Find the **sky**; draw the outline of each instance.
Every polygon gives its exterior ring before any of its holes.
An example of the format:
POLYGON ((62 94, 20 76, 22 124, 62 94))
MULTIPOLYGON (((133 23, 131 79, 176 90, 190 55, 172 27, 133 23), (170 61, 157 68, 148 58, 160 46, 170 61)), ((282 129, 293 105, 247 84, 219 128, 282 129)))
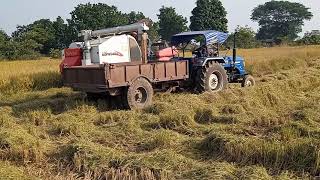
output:
MULTIPOLYGON (((58 15, 65 19, 70 18, 70 13, 78 4, 90 2, 93 3, 99 3, 99 2, 117 6, 122 12, 139 11, 143 12, 147 16, 155 20, 157 20, 158 9, 162 6, 171 6, 175 8, 179 14, 181 14, 189 19, 192 10, 195 6, 196 0, 135 0, 89 0, 17 0, 6 0, 0 4, 0 28, 10 34, 14 31, 17 25, 24 25, 29 24, 36 20, 43 18, 54 20, 58 15)), ((268 1, 269 0, 221 0, 228 14, 227 17, 229 21, 228 26, 230 32, 232 32, 238 25, 243 26, 247 25, 251 27, 256 31, 258 28, 258 23, 250 21, 250 16, 253 8, 268 1)), ((312 20, 305 22, 305 26, 303 28, 303 32, 315 29, 320 29, 320 0, 288 0, 288 1, 301 3, 310 8, 314 16, 312 20)))

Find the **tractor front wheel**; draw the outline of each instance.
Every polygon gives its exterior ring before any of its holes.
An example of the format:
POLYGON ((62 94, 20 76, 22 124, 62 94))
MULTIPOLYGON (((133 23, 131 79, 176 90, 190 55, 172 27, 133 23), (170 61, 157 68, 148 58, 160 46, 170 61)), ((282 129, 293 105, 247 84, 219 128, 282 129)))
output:
POLYGON ((244 87, 248 87, 255 86, 256 83, 254 79, 251 75, 246 75, 243 79, 241 86, 244 87))
POLYGON ((226 88, 228 83, 227 76, 226 72, 222 65, 216 62, 210 62, 203 68, 198 70, 198 72, 196 76, 196 88, 199 93, 208 92, 217 92, 222 90, 226 88))
POLYGON ((152 100, 154 92, 153 89, 152 85, 144 78, 139 78, 135 80, 127 90, 126 97, 126 104, 127 108, 132 109, 142 109, 151 105, 152 105, 152 100))

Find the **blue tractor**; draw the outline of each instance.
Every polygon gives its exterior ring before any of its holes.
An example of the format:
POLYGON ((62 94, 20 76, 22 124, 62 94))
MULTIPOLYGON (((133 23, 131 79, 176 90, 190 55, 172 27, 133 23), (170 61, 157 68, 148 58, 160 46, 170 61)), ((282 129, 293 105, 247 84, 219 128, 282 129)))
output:
POLYGON ((242 87, 254 86, 255 82, 254 78, 246 72, 244 58, 237 56, 236 41, 236 34, 234 40, 233 56, 220 56, 220 46, 228 39, 228 35, 229 34, 212 30, 208 31, 198 31, 186 32, 175 35, 171 38, 171 46, 175 47, 172 48, 176 55, 176 59, 188 59, 191 73, 191 82, 194 87, 194 89, 200 93, 205 92, 216 92, 225 89, 228 83, 241 83, 242 87))

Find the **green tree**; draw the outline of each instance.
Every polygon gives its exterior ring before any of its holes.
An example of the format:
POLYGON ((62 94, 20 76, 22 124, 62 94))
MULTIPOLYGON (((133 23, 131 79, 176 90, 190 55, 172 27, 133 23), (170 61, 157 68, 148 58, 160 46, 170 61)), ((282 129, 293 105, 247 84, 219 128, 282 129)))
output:
POLYGON ((40 19, 31 24, 22 26, 18 26, 16 31, 12 33, 12 38, 4 49, 5 53, 5 59, 36 59, 40 57, 40 53, 43 54, 48 54, 51 48, 55 46, 55 31, 53 27, 53 23, 48 19, 40 19))
POLYGON ((298 33, 302 32, 302 28, 305 20, 310 20, 313 16, 307 7, 300 3, 295 3, 287 1, 271 1, 264 4, 254 8, 251 18, 254 21, 258 22, 260 26, 257 36, 258 39, 265 40, 270 39, 279 40, 284 39, 293 40, 298 37, 298 33))
POLYGON ((7 45, 10 38, 9 37, 3 30, 0 30, 0 59, 4 59, 6 58, 5 53, 5 51, 4 50, 7 45))
MULTIPOLYGON (((68 46, 72 41, 73 37, 70 33, 68 25, 64 23, 64 20, 59 16, 53 22, 48 19, 41 19, 36 21, 31 24, 24 26, 18 26, 16 31, 12 33, 12 40, 18 43, 12 43, 16 46, 20 44, 25 44, 26 42, 33 43, 22 51, 32 50, 31 54, 37 54, 32 51, 34 51, 46 55, 50 54, 54 50, 60 50, 68 46)), ((20 49, 23 47, 19 47, 20 49)))
POLYGON ((21 25, 23 26, 19 25, 16 27, 16 29, 11 35, 12 38, 17 39, 18 39, 22 38, 23 34, 24 34, 29 30, 31 29, 27 26, 21 25))
POLYGON ((227 32, 227 25, 228 21, 226 17, 227 13, 220 0, 197 0, 196 4, 197 6, 193 9, 191 18, 190 19, 191 23, 190 25, 190 29, 194 31, 201 30, 216 30, 220 31, 227 32))
POLYGON ((158 35, 159 27, 159 23, 155 22, 154 22, 149 18, 145 16, 142 12, 138 12, 132 11, 131 12, 127 14, 128 22, 128 24, 131 24, 139 22, 145 22, 150 29, 148 32, 149 38, 151 41, 152 42, 159 39, 159 33, 158 35))
POLYGON ((151 25, 153 26, 151 26, 149 31, 148 34, 151 41, 152 42, 154 42, 160 39, 159 32, 158 34, 160 27, 159 29, 159 24, 160 23, 156 22, 151 25))
POLYGON ((128 14, 127 13, 128 23, 129 24, 131 24, 136 23, 141 20, 146 18, 142 12, 138 12, 132 11, 128 14))
POLYGON ((163 40, 170 40, 172 35, 188 30, 187 23, 187 19, 181 15, 177 14, 174 7, 166 7, 162 6, 162 7, 159 11, 161 12, 156 16, 158 16, 159 22, 159 34, 163 40))
POLYGON ((320 35, 312 35, 310 36, 306 36, 296 42, 298 42, 298 44, 303 45, 320 45, 320 35))
POLYGON ((96 30, 106 28, 114 27, 116 26, 128 24, 128 17, 120 11, 118 11, 117 7, 101 3, 95 4, 88 3, 86 4, 81 4, 76 7, 75 8, 70 14, 71 14, 71 19, 67 20, 69 24, 75 32, 76 34, 80 31, 85 29, 96 30))
POLYGON ((35 41, 31 39, 25 39, 23 38, 25 33, 26 33, 27 26, 19 26, 18 29, 20 31, 14 32, 22 38, 19 41, 9 37, 4 31, 0 31, 0 59, 12 60, 19 59, 36 59, 41 56, 40 55, 38 51, 40 48, 42 46, 35 41))
POLYGON ((89 3, 85 4, 80 4, 70 13, 72 18, 67 20, 69 25, 68 30, 71 34, 71 39, 76 40, 78 39, 78 33, 82 30, 88 29, 92 30, 96 30, 101 29, 113 27, 135 23, 141 20, 146 18, 143 13, 139 12, 135 12, 133 11, 127 14, 122 12, 118 10, 118 8, 114 6, 110 6, 106 4, 102 3, 94 4, 89 3))
POLYGON ((10 39, 9 36, 4 32, 6 31, 0 30, 0 42, 4 42, 9 40, 10 39))
MULTIPOLYGON (((246 49, 258 47, 259 43, 256 39, 256 35, 255 31, 251 28, 247 26, 244 27, 238 26, 235 31, 237 32, 236 39, 236 43, 237 47, 246 49)), ((229 37, 227 41, 227 45, 231 47, 233 46, 234 37, 234 33, 232 33, 229 37)))
POLYGON ((52 22, 52 24, 54 32, 54 41, 53 46, 52 46, 50 51, 52 51, 52 49, 62 49, 68 47, 69 45, 72 41, 72 35, 69 30, 69 28, 67 24, 65 24, 64 20, 59 16, 58 16, 55 21, 52 22))
POLYGON ((12 35, 14 41, 22 43, 32 40, 32 42, 33 42, 37 43, 31 46, 33 47, 37 47, 38 48, 34 50, 36 50, 43 54, 47 54, 49 53, 51 48, 55 46, 55 30, 53 27, 53 23, 48 19, 41 19, 33 23, 26 26, 18 26, 17 29, 12 35))
POLYGON ((5 45, 6 46, 1 47, 0 54, 2 55, 2 59, 12 60, 21 59, 37 59, 40 57, 40 53, 35 49, 39 49, 39 47, 40 45, 33 40, 29 39, 30 40, 24 40, 19 42, 11 40, 7 41, 5 45))

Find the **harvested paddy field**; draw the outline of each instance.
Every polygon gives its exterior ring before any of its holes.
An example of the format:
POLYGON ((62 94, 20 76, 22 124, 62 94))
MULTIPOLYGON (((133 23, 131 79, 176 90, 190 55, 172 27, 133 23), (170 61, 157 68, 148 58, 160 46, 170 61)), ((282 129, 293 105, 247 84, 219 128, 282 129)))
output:
POLYGON ((83 93, 73 91, 67 88, 62 88, 57 60, 40 60, 0 62, 0 179, 86 179, 124 178, 143 179, 308 179, 320 176, 320 46, 309 46, 307 47, 286 47, 240 50, 239 55, 244 56, 248 70, 258 79, 257 86, 250 88, 242 88, 231 84, 227 90, 219 93, 207 93, 199 95, 190 93, 156 94, 154 105, 141 111, 130 111, 111 109, 109 103, 102 99, 97 102, 89 102, 83 93))

